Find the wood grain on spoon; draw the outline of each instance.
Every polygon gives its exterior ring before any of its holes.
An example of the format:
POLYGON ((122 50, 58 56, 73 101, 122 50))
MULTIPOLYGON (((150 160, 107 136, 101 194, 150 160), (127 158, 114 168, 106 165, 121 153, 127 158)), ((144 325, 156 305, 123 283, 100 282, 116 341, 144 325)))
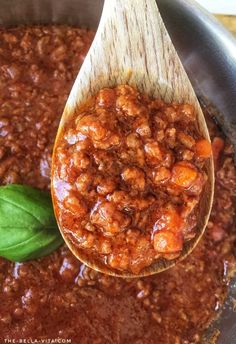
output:
MULTIPOLYGON (((105 0, 102 16, 94 41, 73 86, 61 120, 55 144, 55 148, 64 126, 68 124, 81 105, 91 96, 104 87, 110 87, 121 84, 128 84, 133 85, 143 92, 155 98, 160 98, 168 103, 188 103, 194 106, 196 117, 196 130, 203 137, 210 141, 208 130, 202 111, 186 73, 179 59, 162 20, 155 1, 151 0, 105 0)), ((148 275, 162 271, 172 266, 178 261, 188 255, 197 244, 203 233, 207 223, 212 205, 214 186, 214 175, 212 159, 209 159, 207 167, 208 180, 201 198, 197 227, 197 234, 195 238, 186 243, 181 255, 175 260, 168 261, 160 259, 142 271, 141 276, 148 275)), ((64 236, 66 242, 73 253, 82 261, 91 267, 109 274, 119 276, 138 277, 126 272, 115 272, 98 264, 77 248, 64 236)), ((55 169, 52 166, 52 177, 55 169)))

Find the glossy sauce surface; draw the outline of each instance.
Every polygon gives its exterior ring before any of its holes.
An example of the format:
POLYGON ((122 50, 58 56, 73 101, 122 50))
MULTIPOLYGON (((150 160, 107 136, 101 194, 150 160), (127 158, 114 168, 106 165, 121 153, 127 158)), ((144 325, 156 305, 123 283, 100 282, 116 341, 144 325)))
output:
MULTIPOLYGON (((235 244, 236 240, 235 227, 236 170, 233 163, 232 148, 224 139, 211 119, 209 125, 212 137, 216 168, 216 191, 213 211, 205 234, 199 245, 189 257, 173 269, 152 277, 133 280, 124 280, 105 276, 87 268, 74 258, 65 246, 49 256, 39 260, 20 264, 15 264, 0 258, 0 343, 5 339, 32 338, 36 339, 59 338, 71 339, 72 344, 185 344, 200 343, 201 334, 221 308, 227 288, 226 271, 235 265, 235 244)), ((65 101, 75 76, 92 40, 93 33, 71 27, 36 27, 0 30, 0 99, 0 184, 17 182, 30 184, 43 189, 49 188, 51 152, 55 134, 65 101)))
POLYGON ((104 88, 82 105, 57 140, 52 178, 54 202, 60 227, 77 248, 83 251, 90 262, 99 263, 100 268, 104 265, 113 270, 129 271, 134 274, 142 273, 142 269, 149 266, 162 257, 170 260, 178 257, 183 249, 184 243, 195 237, 198 212, 198 205, 207 177, 204 169, 206 160, 211 156, 211 146, 209 142, 200 137, 195 126, 195 116, 193 107, 188 104, 167 104, 160 100, 150 98, 129 85, 120 85, 113 88, 104 88))

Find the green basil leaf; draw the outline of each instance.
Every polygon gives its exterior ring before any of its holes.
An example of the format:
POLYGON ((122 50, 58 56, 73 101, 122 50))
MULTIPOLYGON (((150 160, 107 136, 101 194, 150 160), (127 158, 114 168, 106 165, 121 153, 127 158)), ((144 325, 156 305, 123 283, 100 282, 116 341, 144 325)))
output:
POLYGON ((49 193, 38 190, 29 186, 23 185, 10 184, 10 185, 0 187, 0 256, 15 261, 21 262, 26 260, 38 258, 46 255, 52 252, 62 244, 63 240, 57 226, 49 193))

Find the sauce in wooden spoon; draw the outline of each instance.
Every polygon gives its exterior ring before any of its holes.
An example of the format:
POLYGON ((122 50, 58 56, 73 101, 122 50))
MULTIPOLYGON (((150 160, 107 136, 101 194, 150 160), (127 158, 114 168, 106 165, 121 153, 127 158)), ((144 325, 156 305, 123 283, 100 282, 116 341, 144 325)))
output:
MULTIPOLYGON (((193 105, 196 118, 196 132, 205 139, 209 140, 209 135, 203 114, 195 94, 165 28, 154 0, 134 0, 130 1, 114 0, 106 0, 100 24, 92 46, 78 75, 69 97, 60 124, 55 145, 55 152, 64 132, 64 127, 68 127, 81 106, 89 97, 105 87, 113 87, 120 84, 127 84, 134 85, 142 92, 154 98, 160 98, 168 103, 187 103, 193 105)), ((200 199, 197 226, 197 235, 186 244, 180 256, 174 260, 159 259, 151 265, 143 269, 139 275, 147 275, 162 271, 174 265, 178 260, 182 259, 189 254, 201 238, 208 220, 212 204, 214 184, 214 179, 212 159, 208 160, 206 168, 208 179, 200 199)), ((118 276, 138 276, 128 272, 117 272, 107 267, 101 266, 89 256, 77 248, 73 241, 64 235, 65 228, 61 228, 62 234, 73 253, 82 261, 88 265, 103 272, 118 276)), ((54 153, 52 173, 52 193, 57 217, 58 219, 58 209, 55 196, 55 166, 58 162, 54 153)))

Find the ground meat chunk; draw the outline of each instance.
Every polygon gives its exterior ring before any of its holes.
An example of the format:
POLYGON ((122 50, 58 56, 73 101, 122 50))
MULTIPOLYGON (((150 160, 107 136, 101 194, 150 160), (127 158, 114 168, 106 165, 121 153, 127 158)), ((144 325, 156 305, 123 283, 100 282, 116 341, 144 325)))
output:
POLYGON ((145 186, 145 175, 143 171, 137 168, 133 167, 127 167, 123 170, 122 175, 122 179, 130 185, 131 185, 132 188, 140 190, 144 190, 145 186))
POLYGON ((181 234, 179 233, 174 233, 170 231, 163 231, 156 233, 154 236, 154 247, 157 252, 161 253, 165 253, 169 254, 170 253, 174 253, 182 250, 183 246, 183 239, 181 234))
POLYGON ((101 202, 95 206, 91 213, 91 222, 102 230, 104 234, 108 236, 112 236, 122 231, 128 226, 130 222, 130 218, 117 209, 115 205, 109 202, 101 202))
POLYGON ((170 170, 165 167, 159 167, 161 168, 156 168, 152 173, 152 175, 153 181, 155 185, 159 185, 166 182, 171 178, 171 174, 170 170))
POLYGON ((154 142, 149 142, 144 146, 144 150, 147 157, 147 160, 149 164, 154 165, 159 162, 162 161, 163 157, 163 154, 161 150, 160 146, 157 142, 153 141, 154 142))
POLYGON ((97 116, 91 115, 86 115, 88 116, 83 116, 81 119, 80 116, 76 122, 77 126, 76 129, 83 134, 86 135, 95 141, 103 140, 109 135, 109 131, 102 124, 97 116))

